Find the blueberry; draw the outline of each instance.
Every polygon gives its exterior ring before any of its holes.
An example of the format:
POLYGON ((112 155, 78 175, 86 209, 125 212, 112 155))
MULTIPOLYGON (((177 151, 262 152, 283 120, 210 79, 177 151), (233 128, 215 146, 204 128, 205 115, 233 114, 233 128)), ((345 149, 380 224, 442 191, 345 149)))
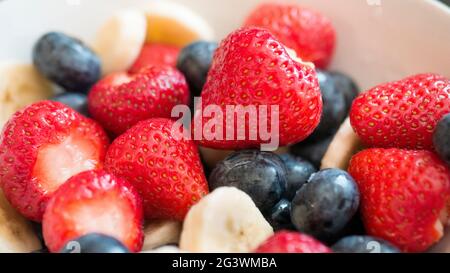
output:
POLYGON ((315 167, 309 162, 305 160, 300 157, 289 154, 283 154, 280 156, 285 165, 287 173, 287 187, 286 191, 285 196, 288 200, 292 200, 294 197, 297 190, 301 188, 307 181, 310 176, 317 171, 315 167))
POLYGON ((217 47, 217 43, 211 42, 202 41, 198 41, 191 44, 182 49, 179 55, 177 62, 177 67, 185 76, 188 83, 190 87, 191 92, 196 96, 200 96, 200 94, 206 81, 206 78, 212 62, 213 54, 217 47))
POLYGON ((288 229, 293 229, 292 223, 290 217, 291 208, 291 204, 289 200, 285 199, 281 199, 272 209, 268 220, 272 226, 275 230, 288 229))
POLYGON ((290 148, 290 152, 305 159, 312 163, 316 168, 320 168, 321 163, 322 159, 326 152, 330 144, 333 139, 333 136, 331 136, 323 139, 315 140, 309 138, 304 141, 291 146, 290 148))
POLYGON ((121 242, 114 238, 109 236, 97 233, 91 233, 86 235, 82 236, 70 241, 61 249, 60 253, 128 253, 129 251, 121 242))
POLYGON ((334 84, 337 90, 344 95, 346 106, 347 112, 350 109, 353 101, 358 95, 359 93, 359 89, 355 82, 348 76, 342 73, 338 72, 332 72, 330 71, 328 72, 334 82, 334 84))
POLYGON ((323 103, 323 108, 322 113, 321 120, 318 126, 315 130, 313 134, 317 139, 332 135, 340 126, 346 117, 348 112, 345 99, 344 94, 339 91, 336 87, 334 81, 332 77, 329 73, 323 71, 317 70, 317 76, 318 76, 323 103))
POLYGON ((401 251, 387 241, 369 236, 359 236, 353 235, 355 236, 351 236, 345 237, 341 239, 336 243, 332 246, 333 252, 346 253, 398 253, 401 251))
POLYGON ((312 175, 306 184, 298 190, 291 204, 291 220, 295 227, 300 231, 311 235, 321 240, 331 240, 337 236, 346 226, 354 216, 359 206, 359 192, 356 184, 353 179, 347 172, 337 169, 324 169, 312 175))
POLYGON ((99 80, 101 73, 101 69, 100 60, 93 51, 84 45, 81 41, 58 32, 51 32, 42 36, 35 45, 33 51, 33 61, 38 70, 49 79, 62 87, 67 91, 76 90, 83 92, 87 92, 94 83, 99 80))
POLYGON ((438 122, 433 135, 433 140, 434 146, 437 152, 441 157, 443 159, 448 163, 450 163, 450 113, 446 115, 438 122))
POLYGON ((231 154, 217 165, 213 170, 210 176, 209 183, 211 191, 222 186, 233 186, 247 193, 253 200, 262 213, 266 215, 281 198, 285 191, 286 187, 286 171, 283 163, 279 156, 270 152, 262 152, 258 150, 243 150, 231 154))
POLYGON ((54 96, 51 100, 59 102, 64 104, 70 107, 74 110, 78 112, 83 115, 88 116, 87 96, 85 94, 77 93, 61 93, 61 94, 54 96))

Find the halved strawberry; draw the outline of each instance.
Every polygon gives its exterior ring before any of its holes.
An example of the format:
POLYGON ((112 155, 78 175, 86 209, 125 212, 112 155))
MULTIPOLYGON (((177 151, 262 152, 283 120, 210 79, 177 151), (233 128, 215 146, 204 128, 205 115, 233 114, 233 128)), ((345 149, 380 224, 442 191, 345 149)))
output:
POLYGON ((48 200, 53 192, 71 176, 83 171, 101 168, 108 144, 108 139, 102 128, 94 121, 85 117, 59 102, 43 101, 31 105, 16 113, 7 123, 0 138, 0 184, 7 198, 16 209, 29 219, 40 222, 48 200))
POLYGON ((176 66, 177 58, 179 54, 181 48, 175 46, 162 44, 150 43, 149 44, 145 44, 142 48, 140 53, 138 57, 134 63, 129 70, 131 73, 135 73, 144 68, 151 65, 168 65, 174 67, 176 66))
POLYGON ((114 237, 119 240, 133 252, 140 251, 143 243, 143 215, 141 198, 129 183, 102 170, 87 171, 74 176, 57 190, 49 202, 43 218, 43 233, 45 242, 50 251, 55 252, 59 251, 68 241, 89 233, 100 233, 114 237))
POLYGON ((91 90, 88 99, 88 105, 90 114, 107 130, 118 135, 124 132, 140 121, 154 117, 161 117, 170 118, 173 107, 179 104, 187 104, 189 100, 189 90, 184 76, 174 68, 167 66, 151 66, 144 68, 135 74, 129 74, 124 72, 111 74, 99 81, 91 90))

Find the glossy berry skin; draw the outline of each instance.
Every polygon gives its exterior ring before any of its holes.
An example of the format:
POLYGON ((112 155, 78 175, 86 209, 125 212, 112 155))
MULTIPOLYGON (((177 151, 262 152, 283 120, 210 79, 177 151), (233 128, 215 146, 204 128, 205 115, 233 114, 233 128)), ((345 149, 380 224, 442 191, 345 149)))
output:
POLYGON ((433 150, 432 135, 437 123, 444 115, 450 112, 450 80, 442 76, 434 74, 418 74, 399 81, 379 85, 363 93, 356 98, 351 108, 350 119, 352 126, 357 134, 366 146, 385 148, 426 149, 433 150))
MULTIPOLYGON (((250 106, 256 111, 262 111, 260 106, 265 105, 267 112, 267 118, 264 122, 270 126, 273 112, 277 110, 279 119, 274 116, 275 122, 279 122, 279 145, 282 146, 298 142, 306 138, 315 129, 319 122, 322 109, 322 103, 319 86, 314 68, 306 64, 295 61, 288 53, 283 45, 271 34, 266 30, 258 28, 243 28, 235 31, 222 41, 214 55, 213 62, 201 95, 203 111, 210 105, 218 105, 223 113, 227 112, 226 108, 230 106, 250 106)), ((234 116, 235 122, 228 122, 226 118, 203 116, 203 126, 213 123, 218 124, 219 130, 224 129, 224 136, 220 139, 208 139, 204 137, 198 142, 203 146, 219 149, 231 149, 260 148, 261 143, 270 143, 266 139, 262 138, 260 133, 256 132, 255 137, 251 137, 251 132, 255 132, 255 125, 262 126, 259 122, 260 114, 258 119, 252 123, 248 117, 245 121, 244 138, 238 139, 238 119, 234 116), (225 135, 227 131, 233 140, 226 140, 225 135)), ((193 124, 198 127, 200 123, 199 109, 197 109, 193 124)))
POLYGON ((170 118, 173 107, 180 104, 187 104, 189 100, 189 92, 187 84, 183 75, 174 68, 166 66, 151 66, 141 70, 134 74, 130 74, 119 72, 107 76, 96 84, 89 93, 88 101, 89 105, 89 111, 93 118, 99 122, 105 129, 117 135, 121 134, 138 122, 144 120, 154 117, 170 118))
POLYGON ((212 63, 213 55, 217 47, 217 43, 213 42, 202 41, 198 41, 188 45, 182 49, 178 58, 177 63, 177 67, 185 76, 189 84, 190 89, 194 96, 200 96, 201 92, 206 81, 207 75, 212 63))
POLYGON ((446 210, 449 199, 450 185, 450 171, 444 162, 431 152, 423 150, 419 151, 406 150, 391 148, 392 149, 371 148, 358 153, 352 157, 349 167, 349 172, 354 178, 358 185, 361 195, 361 212, 366 231, 370 235, 387 240, 406 252, 419 252, 424 251, 441 238, 443 234, 442 222, 446 221, 445 217, 440 218, 446 210))
POLYGON ((400 253, 399 249, 388 242, 387 241, 370 236, 362 235, 356 235, 352 236, 348 236, 341 239, 332 246, 333 252, 340 253, 400 253))
POLYGON ((58 252, 70 241, 84 235, 92 233, 100 233, 111 236, 119 240, 132 252, 140 251, 143 243, 143 211, 141 198, 131 184, 102 170, 83 172, 72 177, 55 192, 49 202, 43 218, 43 233, 46 244, 51 252, 58 252))
POLYGON ((255 26, 265 28, 275 35, 277 39, 288 47, 296 51, 299 56, 305 61, 313 62, 319 68, 325 69, 330 62, 333 55, 336 41, 336 36, 334 28, 329 19, 318 12, 305 7, 302 7, 295 4, 281 3, 263 3, 254 10, 247 18, 244 24, 246 26, 255 26))
POLYGON ((87 97, 85 94, 79 93, 61 93, 51 98, 52 101, 56 101, 64 104, 68 106, 79 113, 85 116, 89 116, 88 111, 88 106, 87 97))
POLYGON ((312 135, 315 139, 321 139, 334 134, 342 124, 348 113, 348 110, 345 97, 343 93, 336 87, 333 77, 328 73, 324 71, 317 70, 317 74, 320 86, 322 96, 323 104, 323 109, 320 123, 312 135))
POLYGON ((51 32, 42 36, 36 43, 33 49, 33 62, 37 69, 45 76, 68 91, 75 90, 82 92, 87 92, 94 83, 99 80, 101 73, 101 65, 100 60, 95 53, 79 40, 59 32, 51 32))
POLYGON ((307 184, 300 189, 292 201, 291 208, 291 220, 295 227, 300 231, 306 233, 323 240, 330 240, 337 236, 347 225, 353 217, 358 209, 360 198, 358 189, 356 184, 352 177, 345 171, 337 169, 324 169, 310 176, 307 184))
POLYGON ((293 229, 293 228, 290 217, 291 205, 290 201, 286 199, 281 199, 272 209, 268 218, 268 220, 271 225, 274 229, 274 230, 289 229, 293 229))
POLYGON ((40 222, 48 201, 53 192, 71 176, 82 171, 101 168, 109 142, 105 132, 96 122, 81 115, 70 108, 58 102, 48 101, 42 101, 33 104, 15 113, 5 126, 0 138, 0 184, 7 199, 18 211, 30 220, 40 222))
POLYGON ((347 75, 343 73, 335 71, 327 71, 328 74, 331 78, 333 82, 335 87, 338 91, 338 92, 343 94, 345 99, 347 112, 348 111, 349 111, 353 102, 353 100, 357 97, 359 93, 359 89, 357 85, 352 78, 351 78, 347 75))
POLYGON ((333 139, 333 135, 322 139, 316 139, 312 136, 304 141, 291 146, 290 149, 291 153, 297 156, 299 156, 307 160, 313 164, 316 168, 320 168, 322 159, 326 152, 330 144, 333 139))
POLYGON ((308 180, 311 175, 317 171, 315 167, 309 162, 300 157, 289 154, 282 154, 280 156, 286 168, 287 190, 286 188, 285 197, 289 200, 293 199, 298 189, 300 189, 308 180))
POLYGON ((98 233, 90 233, 74 239, 67 243, 60 251, 60 253, 129 253, 129 250, 118 240, 113 237, 105 235, 98 233))
POLYGON ((105 161, 105 169, 132 183, 143 197, 145 215, 147 219, 172 219, 182 221, 190 207, 208 193, 208 185, 202 167, 198 150, 192 140, 186 139, 178 139, 171 133, 175 122, 169 119, 155 118, 140 122, 119 137, 113 142, 108 150, 105 161))
POLYGON ((272 208, 282 197, 286 189, 287 184, 286 177, 286 170, 282 161, 277 154, 269 152, 262 152, 258 150, 244 150, 235 152, 230 155, 221 162, 217 164, 211 173, 209 179, 209 185, 211 190, 224 186, 233 186, 247 193, 252 199, 263 214, 269 213, 272 208))
POLYGON ((257 253, 331 253, 332 251, 326 246, 312 237, 305 234, 300 233, 291 231, 278 231, 259 246, 255 251, 257 253))
POLYGON ((130 73, 136 73, 140 70, 148 66, 154 65, 161 66, 165 65, 175 67, 176 65, 177 59, 180 52, 180 48, 174 46, 162 44, 158 44, 150 43, 143 46, 139 55, 129 70, 130 73))
POLYGON ((433 134, 433 141, 436 151, 441 157, 445 161, 450 164, 450 114, 446 114, 438 123, 433 134))

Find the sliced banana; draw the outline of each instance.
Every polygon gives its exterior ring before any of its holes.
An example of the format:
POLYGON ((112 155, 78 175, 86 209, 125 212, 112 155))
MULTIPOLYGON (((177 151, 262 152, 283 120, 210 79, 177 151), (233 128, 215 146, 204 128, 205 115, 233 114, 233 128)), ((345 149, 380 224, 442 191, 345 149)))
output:
POLYGON ((10 117, 17 111, 30 104, 41 100, 46 99, 52 95, 53 91, 51 84, 42 76, 38 72, 33 65, 29 64, 5 63, 0 63, 0 130, 10 117))
POLYGON ((15 253, 30 252, 38 250, 42 248, 40 241, 34 232, 30 223, 14 209, 9 204, 4 196, 2 191, 0 189, 0 253, 15 253))
POLYGON ((169 244, 178 244, 180 236, 182 224, 180 222, 171 220, 156 220, 146 224, 144 231, 145 238, 142 250, 145 251, 149 251, 158 247, 163 246, 169 244))
POLYGON ((168 246, 163 246, 155 249, 149 250, 144 250, 139 253, 186 253, 186 252, 179 249, 178 247, 170 245, 166 245, 168 246))
POLYGON ((354 132, 351 126, 349 117, 347 118, 341 126, 331 142, 321 162, 321 169, 330 168, 335 168, 346 169, 353 154, 355 154, 361 146, 360 141, 358 137, 354 132))
POLYGON ((262 242, 273 234, 273 229, 265 219, 252 200, 245 192, 233 187, 221 187, 206 196, 190 209, 184 221, 180 242, 180 249, 191 252, 249 252, 253 250, 262 242))
POLYGON ((109 74, 113 72, 118 72, 127 70, 134 62, 138 56, 145 41, 147 27, 147 23, 145 13, 132 9, 124 10, 114 15, 105 22, 100 28, 97 33, 94 41, 92 47, 101 59, 102 65, 102 74, 109 74))
POLYGON ((152 43, 160 43, 169 44, 181 47, 198 40, 214 40, 214 33, 212 29, 206 21, 198 15, 188 8, 182 5, 168 1, 153 1, 147 5, 145 9, 147 17, 147 36, 146 41, 152 43))

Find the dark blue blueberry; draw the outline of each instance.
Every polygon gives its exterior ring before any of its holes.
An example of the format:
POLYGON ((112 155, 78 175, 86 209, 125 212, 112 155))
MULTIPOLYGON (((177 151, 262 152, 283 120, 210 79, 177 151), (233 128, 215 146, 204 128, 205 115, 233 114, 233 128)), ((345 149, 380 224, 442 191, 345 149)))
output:
POLYGON ((76 111, 83 115, 88 116, 88 110, 87 97, 85 94, 77 93, 61 93, 50 99, 54 101, 60 102, 70 107, 76 111))
POLYGON ((434 132, 433 139, 434 146, 437 152, 441 157, 443 159, 448 163, 450 164, 450 113, 446 115, 438 122, 434 132))
POLYGON ((317 74, 319 81, 321 93, 322 94, 323 106, 321 120, 318 126, 315 130, 312 136, 316 139, 320 139, 331 135, 335 133, 342 123, 346 117, 348 112, 344 95, 341 91, 336 88, 335 83, 331 75, 323 71, 317 70, 317 74))
POLYGON ((320 168, 321 163, 322 159, 326 152, 330 144, 334 137, 332 136, 326 138, 317 140, 313 140, 310 138, 304 141, 291 146, 290 148, 290 152, 305 159, 312 163, 316 168, 320 168))
POLYGON ((350 110, 353 100, 357 97, 359 93, 359 89, 355 82, 348 76, 342 73, 333 71, 334 72, 328 71, 329 74, 334 82, 335 87, 338 91, 339 92, 343 94, 345 99, 347 112, 350 110))
POLYGON ((301 189, 297 191, 296 195, 292 201, 291 208, 291 220, 295 227, 300 231, 311 235, 321 240, 331 240, 337 236, 347 225, 353 217, 358 209, 359 203, 359 192, 356 184, 353 179, 347 172, 337 169, 324 169, 312 175, 308 181, 301 189))
POLYGON ((114 238, 109 236, 97 233, 91 233, 86 235, 82 236, 70 241, 61 249, 60 253, 128 253, 129 251, 121 242, 114 238))
POLYGON ((76 90, 82 92, 87 92, 94 83, 99 80, 101 73, 101 66, 100 61, 96 54, 77 39, 68 36, 62 33, 56 32, 50 32, 41 37, 34 46, 33 53, 33 61, 38 70, 49 79, 62 87, 67 91, 76 90))
POLYGON ((363 235, 358 236, 354 235, 355 236, 351 236, 345 237, 341 239, 332 246, 333 252, 346 253, 400 253, 400 250, 388 242, 387 241, 369 236, 361 236, 363 235))
POLYGON ((291 154, 283 154, 280 156, 285 165, 287 173, 287 187, 286 191, 285 196, 288 200, 292 200, 294 198, 296 191, 302 187, 307 181, 311 175, 318 170, 309 162, 298 156, 295 156, 291 154))
POLYGON ((283 163, 279 156, 270 152, 262 152, 258 150, 245 150, 234 152, 218 164, 213 170, 209 178, 210 191, 222 186, 233 186, 247 193, 253 200, 262 213, 267 215, 273 207, 282 197, 286 188, 286 171, 283 163))
POLYGON ((182 49, 179 55, 177 62, 177 68, 184 74, 189 85, 190 89, 194 96, 200 96, 200 94, 206 81, 207 74, 210 68, 214 52, 217 47, 217 43, 211 42, 202 41, 198 41, 191 44, 182 49))
POLYGON ((272 209, 268 220, 274 229, 274 230, 289 229, 293 229, 293 226, 290 217, 291 208, 291 204, 289 200, 285 199, 281 199, 272 209))

